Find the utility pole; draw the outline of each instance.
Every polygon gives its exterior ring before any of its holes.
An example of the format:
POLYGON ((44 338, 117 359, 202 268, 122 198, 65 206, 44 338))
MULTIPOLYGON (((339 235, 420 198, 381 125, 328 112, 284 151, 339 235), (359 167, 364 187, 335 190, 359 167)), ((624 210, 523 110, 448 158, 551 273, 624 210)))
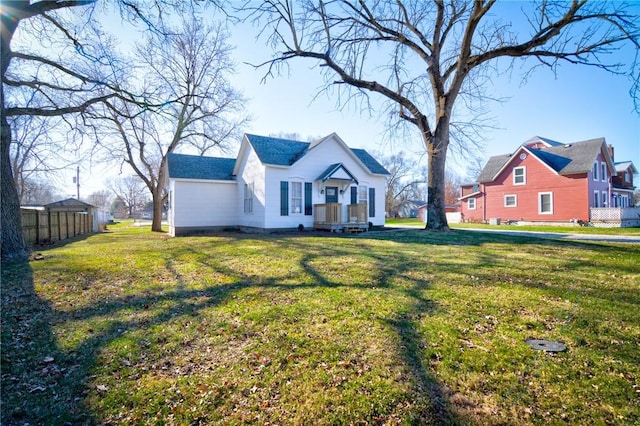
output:
POLYGON ((79 171, 79 167, 78 165, 76 171, 76 175, 73 179, 73 182, 76 183, 77 187, 77 199, 79 200, 80 198, 79 193, 80 195, 80 190, 79 171))

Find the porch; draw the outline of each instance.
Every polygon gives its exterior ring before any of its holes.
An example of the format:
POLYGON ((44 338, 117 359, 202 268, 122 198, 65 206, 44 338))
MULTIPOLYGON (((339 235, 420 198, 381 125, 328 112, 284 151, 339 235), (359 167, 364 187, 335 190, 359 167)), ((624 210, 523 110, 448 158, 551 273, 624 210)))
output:
POLYGON ((363 232, 367 231, 369 227, 368 220, 368 212, 367 203, 349 204, 344 210, 343 203, 327 203, 323 204, 314 204, 314 229, 321 230, 328 230, 332 232, 363 232))

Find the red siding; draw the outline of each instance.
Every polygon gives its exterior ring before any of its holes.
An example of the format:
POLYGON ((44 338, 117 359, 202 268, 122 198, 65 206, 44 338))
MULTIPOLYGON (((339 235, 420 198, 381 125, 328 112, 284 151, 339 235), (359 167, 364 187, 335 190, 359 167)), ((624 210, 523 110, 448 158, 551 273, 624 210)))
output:
MULTIPOLYGON (((520 150, 493 182, 481 186, 481 195, 476 198, 476 210, 468 210, 466 200, 463 200, 463 213, 466 220, 488 221, 492 218, 499 218, 503 220, 548 221, 567 221, 574 219, 589 220, 589 206, 592 201, 589 189, 590 173, 568 176, 560 176, 532 155, 527 154, 525 159, 520 159, 520 150), (539 214, 539 194, 551 192, 553 200, 553 214, 539 214), (513 185, 513 170, 517 167, 525 167, 525 185, 513 185), (505 207, 505 195, 516 195, 516 207, 505 207)), ((608 187, 607 182, 602 183, 606 191, 608 187)))

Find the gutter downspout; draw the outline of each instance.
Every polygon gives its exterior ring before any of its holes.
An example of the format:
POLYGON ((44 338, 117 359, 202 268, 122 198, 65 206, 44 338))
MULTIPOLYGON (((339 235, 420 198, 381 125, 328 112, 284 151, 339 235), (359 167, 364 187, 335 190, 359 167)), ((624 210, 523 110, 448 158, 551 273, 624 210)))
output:
POLYGON ((486 186, 482 185, 481 190, 483 205, 483 223, 486 222, 486 194, 485 187, 486 186))

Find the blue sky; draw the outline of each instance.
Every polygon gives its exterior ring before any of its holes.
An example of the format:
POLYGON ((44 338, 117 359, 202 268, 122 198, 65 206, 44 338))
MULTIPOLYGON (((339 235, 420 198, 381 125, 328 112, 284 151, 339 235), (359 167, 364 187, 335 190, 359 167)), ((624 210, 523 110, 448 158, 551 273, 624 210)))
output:
MULTIPOLYGON (((615 161, 631 160, 640 168, 640 115, 634 111, 633 99, 629 93, 631 82, 627 76, 613 75, 597 68, 567 64, 562 64, 555 74, 547 68, 539 68, 522 84, 519 64, 511 75, 495 79, 488 92, 506 101, 489 103, 493 129, 485 131, 483 157, 485 161, 489 156, 513 152, 522 142, 536 135, 567 143, 602 137, 615 148, 615 161)), ((335 131, 349 146, 390 153, 401 150, 418 153, 423 150, 417 132, 412 140, 402 143, 386 141, 384 137, 385 121, 374 112, 371 116, 352 105, 339 110, 335 100, 323 93, 316 97, 322 85, 319 69, 313 61, 301 59, 292 62, 289 74, 261 81, 265 69, 256 70, 242 62, 256 63, 268 59, 270 50, 254 43, 252 36, 243 31, 241 35, 235 34, 231 41, 237 46, 235 54, 238 65, 234 82, 249 97, 248 110, 254 118, 247 131, 259 134, 286 132, 307 136, 325 135, 335 131)), ((465 175, 465 164, 452 164, 458 173, 465 175)))
MULTIPOLYGON (((512 75, 495 78, 488 92, 497 97, 506 98, 505 102, 489 104, 493 128, 483 134, 484 149, 481 156, 484 161, 491 156, 515 151, 522 142, 536 135, 567 143, 601 137, 614 146, 616 161, 631 160, 640 169, 640 115, 633 110, 633 101, 629 93, 631 83, 628 77, 615 75, 590 67, 562 64, 555 75, 549 69, 541 68, 535 71, 523 86, 520 77, 527 67, 516 66, 512 75)), ((339 110, 335 99, 324 93, 317 96, 323 82, 316 62, 300 59, 292 62, 289 74, 261 81, 265 72, 264 68, 256 70, 245 62, 259 63, 270 58, 270 48, 255 40, 255 29, 248 25, 234 26, 230 43, 236 47, 233 54, 238 67, 232 83, 248 97, 247 112, 254 118, 245 131, 258 134, 299 133, 302 137, 323 136, 335 132, 350 146, 390 154, 401 150, 418 154, 424 151, 416 131, 413 137, 402 141, 389 141, 384 138, 385 120, 375 112, 360 111, 357 106, 349 105, 339 110)), ((102 180, 105 172, 95 169, 89 178, 81 178, 83 195, 104 188, 102 180)), ((529 3, 500 3, 515 20, 521 17, 520 7, 529 3)), ((464 161, 451 166, 464 178, 466 169, 464 161)), ((630 50, 618 53, 624 60, 634 52, 630 50)), ((68 193, 75 193, 75 187, 70 183, 68 193)), ((129 28, 123 28, 125 33, 135 34, 129 28)))

